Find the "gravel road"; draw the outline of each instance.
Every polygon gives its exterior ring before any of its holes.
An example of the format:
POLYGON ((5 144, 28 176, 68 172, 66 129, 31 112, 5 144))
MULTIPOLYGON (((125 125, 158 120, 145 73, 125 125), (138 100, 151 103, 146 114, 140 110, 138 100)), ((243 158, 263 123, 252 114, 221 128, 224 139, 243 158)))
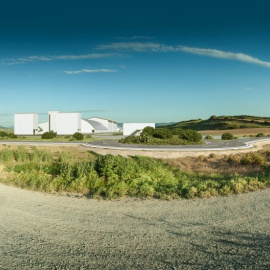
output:
POLYGON ((165 201, 156 200, 124 199, 117 201, 108 201, 46 194, 24 190, 0 184, 0 269, 141 269, 270 269, 270 189, 242 195, 205 199, 165 201))

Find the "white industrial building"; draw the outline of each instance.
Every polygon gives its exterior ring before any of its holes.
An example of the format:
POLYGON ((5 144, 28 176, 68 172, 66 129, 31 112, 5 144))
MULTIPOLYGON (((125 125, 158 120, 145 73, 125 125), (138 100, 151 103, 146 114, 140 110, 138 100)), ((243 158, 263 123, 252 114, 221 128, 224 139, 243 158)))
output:
POLYGON ((36 113, 24 113, 20 114, 15 114, 14 117, 14 134, 19 135, 33 135, 37 134, 38 130, 38 114, 36 113))
POLYGON ((155 128, 155 123, 123 123, 123 134, 124 136, 128 136, 132 134, 137 131, 138 132, 142 131, 145 127, 151 127, 155 128))
POLYGON ((117 122, 113 120, 109 119, 102 118, 96 117, 85 119, 81 119, 81 113, 64 113, 57 111, 49 111, 48 116, 48 121, 43 123, 38 124, 38 114, 15 114, 14 119, 14 134, 19 135, 40 135, 46 132, 51 131, 55 132, 59 135, 71 135, 77 132, 84 134, 114 132, 118 132, 117 122), (34 122, 30 120, 34 118, 34 122))
MULTIPOLYGON (((59 135, 66 135, 73 134, 76 132, 81 132, 81 113, 62 113, 58 111, 49 111, 48 131, 53 131, 57 133, 59 135)), ((45 131, 43 130, 43 132, 47 132, 45 131)))

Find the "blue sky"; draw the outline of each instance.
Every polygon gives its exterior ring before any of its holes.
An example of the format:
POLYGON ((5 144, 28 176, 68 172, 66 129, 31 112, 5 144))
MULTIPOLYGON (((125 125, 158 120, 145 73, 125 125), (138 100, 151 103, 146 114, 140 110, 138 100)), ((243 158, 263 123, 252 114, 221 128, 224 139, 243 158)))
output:
MULTIPOLYGON (((49 110, 72 111, 89 111, 83 113, 83 117, 98 116, 112 118, 119 122, 172 122, 200 118, 205 119, 213 115, 238 115, 242 114, 264 116, 270 116, 270 22, 268 1, 231 1, 167 0, 146 1, 70 0, 24 1, 0 0, 0 126, 13 126, 13 112, 45 112, 49 110)), ((40 115, 40 120, 46 120, 46 115, 40 115)))

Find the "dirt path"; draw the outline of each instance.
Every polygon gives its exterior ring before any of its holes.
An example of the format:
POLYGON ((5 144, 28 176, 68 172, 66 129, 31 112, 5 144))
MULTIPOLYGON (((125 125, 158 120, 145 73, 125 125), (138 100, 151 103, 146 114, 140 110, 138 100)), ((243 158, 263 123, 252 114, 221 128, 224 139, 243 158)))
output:
POLYGON ((150 269, 270 269, 270 189, 257 192, 235 196, 206 199, 165 201, 151 200, 125 199, 118 201, 101 201, 44 194, 37 192, 28 191, 0 184, 0 269, 150 269))

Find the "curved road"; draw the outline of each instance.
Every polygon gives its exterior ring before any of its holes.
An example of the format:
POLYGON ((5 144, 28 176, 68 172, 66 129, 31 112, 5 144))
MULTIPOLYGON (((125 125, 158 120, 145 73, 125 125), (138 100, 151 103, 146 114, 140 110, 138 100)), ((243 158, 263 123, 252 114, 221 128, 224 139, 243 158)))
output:
MULTIPOLYGON (((164 151, 202 151, 225 150, 236 150, 245 149, 253 147, 252 143, 264 141, 270 141, 270 137, 265 137, 261 138, 247 138, 237 139, 229 141, 215 140, 203 140, 206 144, 196 145, 147 145, 125 144, 119 143, 117 139, 107 139, 90 142, 86 143, 80 142, 53 142, 45 141, 47 142, 39 141, 0 141, 0 144, 10 144, 41 145, 79 145, 83 144, 85 146, 96 148, 104 149, 127 150, 164 151)), ((118 135, 113 138, 118 138, 118 135)), ((99 138, 102 138, 101 135, 99 138)), ((106 138, 105 135, 103 138, 106 138)))
POLYGON ((118 140, 106 140, 94 141, 90 143, 86 143, 83 145, 96 148, 124 150, 141 150, 164 151, 198 151, 221 150, 244 149, 254 146, 251 144, 255 142, 266 141, 270 141, 270 137, 265 137, 263 138, 247 138, 239 139, 228 141, 221 141, 203 140, 207 144, 197 145, 143 145, 127 144, 119 143, 118 140))

